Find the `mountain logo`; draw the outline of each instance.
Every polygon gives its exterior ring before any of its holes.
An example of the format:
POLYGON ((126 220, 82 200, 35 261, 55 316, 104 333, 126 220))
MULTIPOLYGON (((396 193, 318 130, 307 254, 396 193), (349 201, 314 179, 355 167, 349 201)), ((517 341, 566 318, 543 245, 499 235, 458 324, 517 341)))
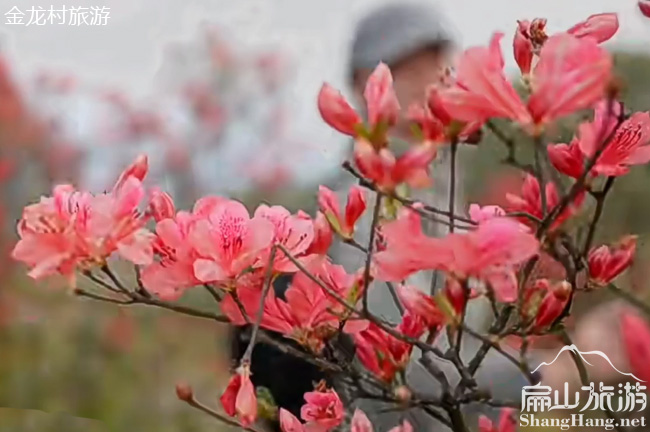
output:
POLYGON ((583 352, 578 349, 575 345, 566 345, 560 350, 554 359, 550 363, 542 362, 532 373, 534 374, 538 372, 538 370, 544 366, 549 366, 556 362, 563 352, 567 351, 571 352, 575 355, 580 357, 585 364, 592 366, 592 364, 588 362, 585 356, 595 355, 602 358, 606 360, 613 369, 620 374, 626 376, 633 378, 637 381, 641 382, 645 382, 631 373, 627 373, 623 372, 616 368, 612 362, 604 352, 598 351, 593 351, 583 352))

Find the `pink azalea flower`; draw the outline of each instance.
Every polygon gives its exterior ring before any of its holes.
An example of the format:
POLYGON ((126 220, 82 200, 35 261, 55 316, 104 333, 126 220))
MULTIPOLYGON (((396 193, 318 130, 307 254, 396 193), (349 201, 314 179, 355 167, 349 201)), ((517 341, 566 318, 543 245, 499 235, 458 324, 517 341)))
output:
MULTIPOLYGON (((409 361, 413 345, 400 340, 387 333, 374 323, 369 323, 365 329, 352 333, 356 345, 359 361, 370 371, 386 382, 391 382, 397 373, 405 368, 409 361)), ((423 321, 409 314, 405 314, 396 331, 404 335, 414 338, 419 338, 425 332, 425 325, 423 321)))
MULTIPOLYGON (((646 112, 637 112, 621 124, 598 158, 597 162, 591 172, 596 175, 617 176, 627 174, 631 166, 650 163, 650 114, 646 112)), ((581 124, 579 129, 580 135, 579 145, 580 149, 587 158, 592 157, 601 147, 616 123, 616 117, 612 115, 607 118, 607 102, 603 102, 596 107, 595 122, 581 124), (603 125, 607 125, 607 130, 603 131, 603 125)), ((614 115, 621 109, 619 104, 615 104, 614 115)))
POLYGON ((484 416, 480 416, 479 421, 479 432, 516 432, 517 428, 516 422, 513 417, 513 410, 509 409, 502 410, 498 425, 499 426, 495 427, 492 421, 488 418, 484 416))
POLYGON ((488 220, 479 225, 476 230, 465 233, 453 233, 441 239, 428 238, 422 234, 420 226, 408 220, 419 220, 412 214, 404 213, 397 220, 383 227, 383 231, 387 246, 385 250, 375 255, 379 278, 392 281, 400 281, 412 273, 421 270, 444 270, 461 281, 471 277, 483 280, 491 285, 499 301, 510 302, 516 298, 517 284, 515 273, 516 267, 537 253, 539 248, 538 240, 518 222, 509 218, 502 217, 488 220))
POLYGON ((548 155, 551 163, 559 172, 573 178, 578 179, 582 174, 584 170, 585 159, 583 154, 580 149, 578 140, 574 139, 570 144, 552 144, 547 147, 548 155))
POLYGON ((290 412, 284 409, 285 408, 280 408, 279 412, 279 416, 280 426, 282 432, 305 432, 305 426, 290 412))
POLYGON ((400 284, 397 288, 397 293, 401 302, 406 310, 411 314, 418 317, 431 329, 436 329, 441 326, 446 322, 446 317, 436 302, 434 298, 424 293, 414 286, 400 284))
POLYGON ((166 193, 157 188, 153 188, 150 193, 149 202, 148 213, 153 217, 156 222, 166 219, 175 217, 176 211, 175 206, 171 197, 166 193))
MULTIPOLYGON (((509 193, 506 194, 506 199, 508 203, 507 210, 510 212, 520 212, 527 213, 541 220, 544 216, 542 210, 541 192, 539 183, 534 176, 527 174, 522 186, 521 195, 517 195, 509 193)), ((550 227, 551 232, 559 227, 574 214, 579 210, 584 200, 584 193, 580 193, 571 205, 567 206, 565 210, 558 216, 550 227)), ((560 197, 554 183, 547 182, 545 189, 547 214, 549 212, 560 203, 560 197)), ((520 222, 529 225, 534 226, 529 219, 523 217, 519 218, 520 222)))
POLYGON ((506 212, 500 206, 492 205, 485 206, 481 207, 480 205, 476 204, 471 204, 469 208, 469 213, 471 220, 479 224, 496 217, 502 217, 506 215, 506 212))
POLYGON ((318 97, 318 108, 322 117, 328 125, 340 132, 347 135, 354 136, 359 125, 363 125, 360 117, 341 94, 341 93, 325 82, 320 91, 318 97))
POLYGON ((247 427, 254 423, 257 417, 257 399, 254 387, 250 379, 250 367, 245 365, 238 368, 237 373, 232 376, 225 391, 220 398, 221 403, 224 410, 229 416, 233 417, 237 416, 242 426, 247 427))
MULTIPOLYGON (((453 118, 465 122, 484 121, 496 117, 508 118, 535 132, 542 126, 558 118, 593 105, 602 98, 610 77, 612 63, 610 55, 591 38, 580 39, 566 33, 553 36, 544 43, 531 81, 532 95, 525 106, 511 83, 507 81, 503 71, 504 63, 500 48, 501 32, 493 36, 489 47, 476 47, 466 50, 459 61, 457 82, 454 86, 440 92, 440 99, 446 109, 453 118)), ((520 58, 525 71, 528 67, 527 60, 520 58)))
POLYGON ((623 272, 632 264, 636 250, 636 236, 626 236, 615 245, 611 246, 604 245, 593 249, 589 252, 588 259, 588 264, 590 281, 597 286, 604 286, 612 281, 623 272))
MULTIPOLYGON (((333 232, 331 226, 326 217, 322 212, 318 212, 315 219, 313 220, 314 238, 311 244, 305 253, 308 255, 326 255, 333 241, 333 232)), ((308 215, 306 215, 306 219, 310 219, 308 215)))
POLYGON ((306 402, 301 409, 301 416, 303 420, 307 422, 305 428, 310 431, 326 432, 336 427, 342 423, 344 416, 344 407, 339 397, 335 391, 331 390, 308 392, 304 396, 306 402))
POLYGON ((645 382, 644 385, 650 382, 650 370, 647 365, 650 364, 650 327, 643 318, 633 312, 626 312, 621 319, 621 325, 622 337, 625 350, 632 373, 637 377, 645 382))
POLYGON ((565 281, 554 283, 549 282, 547 279, 540 279, 535 282, 535 289, 541 292, 542 298, 533 321, 533 330, 540 331, 545 329, 557 320, 564 310, 569 300, 572 289, 571 285, 565 281))
POLYGON ((158 221, 156 228, 156 237, 154 243, 154 250, 159 259, 142 270, 141 277, 144 287, 150 292, 165 300, 176 300, 189 288, 201 284, 200 280, 195 277, 194 270, 194 262, 198 257, 189 243, 189 233, 197 218, 189 213, 181 211, 173 217, 158 221))
POLYGON ((648 0, 639 0, 637 4, 638 4, 639 9, 644 16, 646 17, 650 17, 650 1, 648 0))
POLYGON ((53 197, 43 197, 39 203, 26 207, 18 226, 19 240, 12 253, 13 258, 26 264, 31 267, 30 276, 36 278, 57 274, 72 276, 76 268, 86 269, 95 265, 102 265, 116 251, 124 258, 136 264, 145 265, 151 262, 153 255, 152 243, 153 235, 143 227, 145 222, 138 209, 144 195, 141 180, 146 173, 146 158, 140 158, 122 173, 111 193, 93 195, 87 192, 76 191, 72 186, 65 185, 54 187, 53 197))
MULTIPOLYGON (((327 84, 322 85, 318 98, 318 105, 322 118, 333 128, 347 135, 358 137, 360 133, 369 136, 375 136, 380 142, 386 138, 380 135, 385 134, 385 129, 392 126, 396 123, 400 108, 393 86, 393 80, 389 67, 380 62, 367 81, 364 93, 368 115, 369 128, 365 130, 358 115, 340 93, 327 84)), ((381 142, 377 144, 385 144, 381 142)))
MULTIPOLYGON (((314 229, 312 221, 300 215, 292 215, 288 210, 281 206, 271 206, 261 205, 255 211, 254 218, 258 218, 265 219, 272 223, 274 230, 273 244, 280 244, 304 265, 310 257, 305 256, 306 252, 313 242, 314 236, 314 229)), ((273 267, 275 272, 294 272, 298 270, 296 267, 282 251, 277 251, 275 255, 273 267)), ((264 268, 269 258, 265 255, 261 258, 264 262, 264 268)))
POLYGON ((403 155, 396 157, 387 147, 376 148, 367 139, 360 138, 355 141, 354 152, 354 159, 356 165, 363 176, 373 182, 384 192, 391 192, 400 184, 405 183, 415 188, 420 188, 430 185, 429 168, 437 153, 437 147, 431 142, 425 142, 411 146, 403 155))
POLYGON ((501 51, 500 44, 503 34, 497 33, 492 37, 489 47, 475 47, 467 49, 461 57, 457 69, 457 78, 455 86, 439 91, 439 100, 451 117, 457 120, 465 122, 483 122, 494 117, 500 117, 509 118, 525 125, 531 122, 530 116, 511 83, 507 81, 503 70, 504 62, 501 51))
POLYGON ((618 30, 619 26, 618 17, 616 13, 602 13, 589 16, 586 20, 576 24, 566 32, 580 38, 584 38, 588 37, 593 39, 598 43, 604 42, 612 38, 618 30))
POLYGON ((189 243, 200 256, 193 264, 195 276, 203 283, 217 283, 224 286, 229 286, 246 270, 266 267, 266 262, 259 259, 261 254, 270 248, 274 237, 274 225, 269 220, 258 215, 250 219, 247 209, 240 202, 229 200, 220 202, 205 209, 206 217, 193 224, 189 233, 189 243))
MULTIPOLYGON (((273 290, 270 290, 264 304, 264 311, 261 327, 283 334, 316 353, 321 352, 325 341, 337 331, 341 317, 333 312, 342 308, 338 301, 323 290, 304 273, 297 273, 285 294, 286 301, 276 297, 273 290)), ((356 279, 346 273, 342 267, 324 261, 311 264, 309 270, 332 290, 345 299, 353 294, 356 279)), ((250 320, 256 316, 260 301, 261 291, 258 285, 249 287, 240 286, 236 292, 250 320)), ((234 325, 245 325, 246 321, 232 297, 228 296, 221 302, 222 311, 234 325)))
POLYGON ((357 186, 352 186, 349 191, 344 215, 341 214, 338 198, 335 193, 326 187, 321 185, 319 188, 318 202, 321 210, 334 230, 345 239, 353 239, 355 225, 366 209, 366 200, 363 187, 357 186))
POLYGON ((579 39, 571 35, 565 34, 559 34, 549 38, 544 45, 540 53, 540 57, 535 69, 531 87, 533 92, 528 102, 528 108, 536 124, 545 124, 581 109, 589 108, 602 99, 611 76, 612 60, 610 54, 590 38, 579 39))
POLYGON ((367 416, 362 410, 356 409, 353 415, 350 428, 350 432, 374 432, 374 429, 370 421, 367 416))

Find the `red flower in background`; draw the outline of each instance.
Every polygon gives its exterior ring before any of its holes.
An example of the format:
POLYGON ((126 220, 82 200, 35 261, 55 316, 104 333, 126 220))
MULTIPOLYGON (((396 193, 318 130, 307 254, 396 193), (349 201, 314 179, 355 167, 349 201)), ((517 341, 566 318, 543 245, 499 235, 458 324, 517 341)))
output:
POLYGON ((621 329, 624 346, 632 373, 637 377, 647 383, 650 382, 650 368, 647 367, 650 362, 650 327, 645 320, 633 312, 625 312, 621 318, 621 329))
POLYGON ((517 428, 517 424, 513 417, 513 410, 509 409, 504 409, 501 413, 498 425, 496 427, 490 419, 484 416, 480 416, 479 421, 479 432, 516 432, 517 428))
POLYGON ((609 246, 603 245, 593 249, 589 252, 588 259, 588 265, 590 282, 598 286, 604 286, 612 281, 632 264, 636 250, 636 236, 626 236, 613 246, 609 246))

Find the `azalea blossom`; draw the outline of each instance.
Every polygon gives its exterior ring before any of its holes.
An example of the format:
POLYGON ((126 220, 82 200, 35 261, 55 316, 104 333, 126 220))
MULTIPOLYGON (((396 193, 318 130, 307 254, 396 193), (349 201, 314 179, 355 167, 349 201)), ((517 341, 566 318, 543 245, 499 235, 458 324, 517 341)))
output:
POLYGON ((578 23, 569 29, 567 33, 571 34, 579 38, 592 38, 598 43, 604 42, 612 38, 618 30, 619 26, 618 17, 616 13, 601 13, 589 16, 586 20, 578 23))
POLYGON ((384 226, 383 230, 387 245, 385 250, 376 254, 375 259, 378 269, 378 277, 391 281, 400 281, 416 271, 425 270, 441 270, 449 273, 459 280, 465 280, 471 277, 485 281, 491 285, 498 299, 505 302, 513 301, 516 297, 517 285, 515 274, 516 267, 538 252, 539 243, 532 233, 515 220, 503 217, 491 219, 479 225, 476 230, 465 233, 452 233, 441 239, 429 238, 423 234, 419 225, 419 216, 412 213, 401 213, 397 220, 384 226))
MULTIPOLYGON (((459 61, 457 81, 451 88, 441 91, 439 97, 445 108, 454 119, 465 122, 484 121, 496 117, 508 118, 517 122, 530 131, 536 133, 540 127, 558 118, 593 105, 602 98, 611 73, 612 57, 591 38, 579 38, 565 33, 550 37, 541 48, 538 61, 532 73, 531 84, 532 93, 527 104, 523 102, 503 72, 504 61, 501 53, 500 42, 503 34, 495 33, 488 47, 476 47, 466 50, 459 61)), ((524 66, 524 70, 528 69, 527 59, 520 58, 524 55, 519 53, 520 60, 524 66)))
POLYGON ((345 239, 352 239, 354 234, 355 225, 366 209, 366 200, 364 190, 362 187, 356 185, 351 187, 348 193, 347 202, 344 214, 341 214, 338 198, 335 193, 328 188, 321 185, 319 188, 318 200, 321 211, 326 217, 334 231, 345 239))
MULTIPOLYGON (((535 176, 527 174, 523 183, 520 196, 510 193, 506 193, 506 199, 508 203, 507 208, 508 212, 519 212, 526 213, 535 217, 539 220, 543 220, 545 216, 543 212, 541 196, 541 191, 539 183, 535 176)), ((585 195, 582 191, 576 197, 571 204, 566 207, 561 214, 556 217, 548 230, 552 231, 558 228, 579 210, 584 200, 585 195)), ((548 215, 560 203, 560 197, 554 183, 548 182, 545 186, 546 210, 548 215)), ((528 218, 520 216, 519 220, 524 224, 535 227, 528 218)))
POLYGON ((533 290, 539 291, 541 299, 536 311, 533 322, 533 330, 538 331, 542 330, 553 324, 561 315, 569 301, 572 290, 572 286, 566 281, 552 283, 546 279, 540 279, 535 282, 533 290))
POLYGON ((637 4, 638 4, 639 9, 644 16, 646 17, 650 17, 650 1, 646 0, 639 0, 637 4))
POLYGON ((282 432, 305 432, 305 425, 303 425, 299 419, 295 417, 292 413, 283 408, 280 408, 279 413, 279 417, 280 427, 282 432))
POLYGON ((366 83, 364 94, 368 116, 368 127, 364 126, 359 116, 338 91, 334 89, 328 84, 324 84, 319 93, 318 100, 318 107, 322 117, 330 126, 342 133, 355 137, 363 136, 371 140, 375 145, 385 146, 385 131, 396 123, 400 108, 393 86, 392 74, 386 64, 380 63, 369 77, 366 83))
POLYGON ((589 252, 588 259, 588 265, 590 282, 596 286, 604 286, 608 284, 624 271, 632 264, 636 250, 636 236, 626 236, 616 244, 612 246, 603 245, 593 249, 589 252))
POLYGON ((242 426, 247 427, 254 423, 257 417, 257 399, 254 387, 250 379, 250 367, 247 365, 243 365, 238 368, 236 373, 231 378, 226 389, 220 398, 221 403, 224 410, 229 416, 238 418, 242 426))
MULTIPOLYGON (((370 371, 386 382, 391 382, 399 371, 403 371, 407 365, 413 348, 412 344, 400 340, 389 334, 371 321, 365 329, 353 332, 352 336, 355 342, 359 361, 370 371)), ((412 338, 419 338, 425 332, 425 323, 420 319, 409 314, 404 314, 401 322, 395 330, 399 333, 412 338)))
MULTIPOLYGON (((314 238, 311 244, 305 252, 306 255, 326 255, 333 241, 333 232, 331 226, 326 217, 323 213, 319 211, 313 221, 314 238)), ((310 220, 309 215, 303 214, 305 218, 310 220)))
POLYGON ((650 364, 650 327, 644 319, 634 312, 625 312, 621 318, 621 328, 623 344, 632 373, 638 378, 644 381, 644 385, 650 382, 650 370, 647 365, 650 364))
POLYGON ((429 168, 437 153, 437 147, 433 142, 427 141, 412 145, 405 153, 398 157, 386 147, 375 147, 366 138, 359 138, 355 141, 354 150, 354 161, 361 174, 366 178, 375 183, 381 191, 388 193, 394 191, 396 187, 403 183, 415 188, 422 188, 430 185, 429 168))
POLYGON ((144 196, 142 181, 147 172, 147 157, 141 157, 122 173, 111 192, 94 195, 88 192, 78 191, 69 185, 61 185, 54 188, 52 197, 43 197, 40 202, 26 207, 18 226, 19 240, 12 252, 12 258, 27 264, 31 268, 29 275, 36 279, 55 274, 72 276, 75 269, 87 269, 93 266, 103 265, 110 256, 116 252, 126 259, 136 264, 145 265, 151 262, 153 255, 152 243, 153 235, 144 228, 145 220, 138 208, 144 196))
POLYGON ((476 204, 471 204, 469 208, 469 215, 471 220, 479 224, 494 218, 497 217, 502 217, 506 215, 505 210, 499 206, 495 205, 489 205, 481 207, 480 205, 476 204))
POLYGON ((504 409, 501 413, 498 424, 496 427, 490 419, 484 416, 479 416, 479 432, 516 432, 517 428, 517 424, 513 417, 513 410, 509 409, 504 409))
POLYGON ((324 389, 324 391, 316 391, 305 393, 304 396, 306 402, 301 409, 301 416, 304 421, 307 422, 305 426, 307 430, 327 432, 341 424, 344 417, 344 407, 337 393, 331 389, 324 389))
POLYGON ((338 90, 337 90, 325 82, 320 91, 318 97, 318 109, 324 121, 333 128, 342 133, 347 135, 354 136, 357 132, 358 126, 363 124, 361 118, 345 99, 338 90))
MULTIPOLYGON (((313 256, 309 257, 305 255, 314 240, 314 229, 312 221, 304 217, 304 215, 292 215, 288 210, 281 206, 274 206, 260 205, 256 210, 254 214, 254 219, 257 218, 265 219, 272 223, 274 229, 273 244, 281 244, 294 257, 303 264, 314 258, 313 256)), ((286 254, 279 252, 275 254, 273 262, 273 268, 275 272, 294 272, 298 270, 286 254)), ((260 258, 264 261, 269 261, 264 255, 260 258)))
MULTIPOLYGON (((285 293, 286 301, 276 297, 273 289, 269 291, 264 303, 264 313, 260 327, 283 334, 316 353, 322 350, 325 340, 335 334, 339 327, 341 316, 335 311, 343 312, 342 307, 336 299, 327 293, 304 273, 296 273, 290 286, 285 293)), ((347 274, 343 267, 334 265, 325 260, 311 265, 308 270, 339 296, 348 300, 353 290, 358 284, 355 277, 347 274)), ((249 318, 256 316, 262 292, 258 286, 249 286, 241 285, 236 292, 249 318)), ((232 296, 228 296, 221 303, 222 312, 229 318, 234 325, 247 325, 246 320, 232 296)))
POLYGON ((565 143, 547 145, 547 148, 549 159, 552 165, 561 173, 577 180, 584 173, 585 158, 580 148, 578 139, 574 139, 570 144, 563 144, 565 143))
POLYGON ((230 287, 245 270, 264 268, 268 260, 260 260, 260 254, 269 249, 275 236, 275 229, 274 224, 264 217, 257 215, 251 218, 246 208, 239 202, 232 200, 225 200, 207 211, 207 216, 193 224, 188 237, 190 246, 202 257, 194 261, 194 273, 197 279, 203 283, 216 283, 225 287, 230 287))
MULTIPOLYGON (((542 18, 537 18, 532 21, 519 19, 513 42, 513 50, 515 59, 523 75, 529 75, 533 61, 535 55, 538 55, 548 36, 545 31, 547 20, 542 18)), ((603 13, 601 14, 592 15, 585 20, 571 27, 566 33, 570 34, 578 38, 583 38, 587 37, 592 38, 595 42, 600 43, 607 41, 617 32, 619 26, 617 13, 603 13)))
POLYGON ((160 220, 156 225, 155 232, 156 236, 153 245, 158 260, 147 266, 141 272, 141 279, 144 286, 148 291, 165 300, 176 300, 183 294, 185 290, 202 283, 194 274, 194 261, 199 257, 189 243, 189 233, 193 225, 197 220, 196 216, 187 212, 181 211, 172 217, 160 220))
POLYGON ((592 170, 594 175, 620 176, 628 173, 630 166, 644 164, 650 162, 650 114, 646 112, 639 112, 635 113, 621 124, 615 132, 613 137, 608 142, 604 142, 616 125, 617 121, 617 114, 621 109, 620 104, 616 104, 611 114, 607 113, 610 109, 607 102, 603 102, 597 106, 594 121, 582 124, 579 128, 580 137, 579 142, 580 149, 587 158, 591 158, 603 145, 607 145, 598 158, 592 170))

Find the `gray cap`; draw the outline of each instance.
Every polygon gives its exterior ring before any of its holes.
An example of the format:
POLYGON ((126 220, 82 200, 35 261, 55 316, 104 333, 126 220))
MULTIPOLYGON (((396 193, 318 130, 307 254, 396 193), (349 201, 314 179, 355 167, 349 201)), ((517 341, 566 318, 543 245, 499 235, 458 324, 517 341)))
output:
POLYGON ((440 46, 454 43, 451 32, 443 16, 434 8, 420 4, 398 3, 384 6, 375 10, 361 20, 356 27, 349 66, 349 72, 351 79, 355 72, 361 69, 373 69, 380 62, 393 65, 421 49, 428 46, 440 46))

